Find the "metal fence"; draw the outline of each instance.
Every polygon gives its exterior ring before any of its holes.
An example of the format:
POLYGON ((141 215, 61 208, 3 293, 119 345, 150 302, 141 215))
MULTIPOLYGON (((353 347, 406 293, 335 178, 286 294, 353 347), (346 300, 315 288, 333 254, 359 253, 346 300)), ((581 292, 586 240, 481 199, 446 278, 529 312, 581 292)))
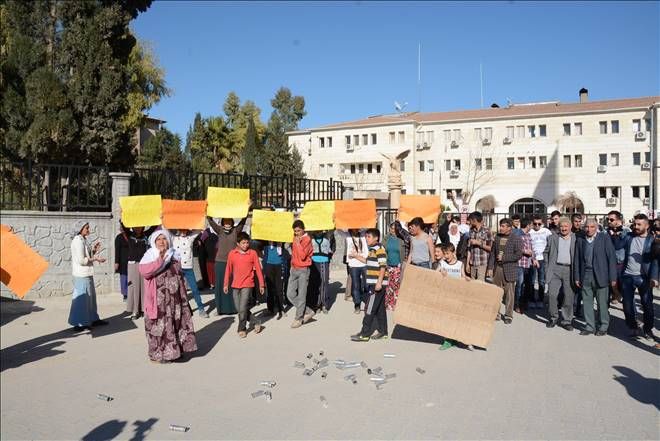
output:
POLYGON ((2 185, 0 192, 0 209, 9 210, 70 211, 109 211, 111 206, 111 181, 108 168, 104 167, 98 167, 56 164, 35 164, 29 161, 20 162, 0 161, 0 174, 2 185))
POLYGON ((302 207, 306 201, 342 199, 343 185, 341 181, 330 180, 320 180, 279 176, 246 175, 226 173, 198 172, 181 172, 170 169, 160 169, 136 168, 131 181, 130 195, 160 194, 164 198, 195 200, 206 199, 207 187, 248 188, 255 208, 275 206, 293 210, 302 207))

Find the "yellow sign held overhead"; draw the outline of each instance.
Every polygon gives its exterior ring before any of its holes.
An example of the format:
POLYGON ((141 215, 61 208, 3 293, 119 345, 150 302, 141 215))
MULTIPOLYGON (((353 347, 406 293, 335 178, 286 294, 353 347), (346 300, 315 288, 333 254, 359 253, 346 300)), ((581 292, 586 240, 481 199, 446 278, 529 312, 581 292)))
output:
POLYGON ((120 205, 122 212, 121 219, 125 227, 144 227, 157 225, 161 224, 162 203, 160 195, 147 195, 143 196, 126 196, 120 198, 120 205))
POLYGON ((335 228, 334 221, 335 201, 308 201, 305 205, 301 213, 300 218, 305 225, 305 230, 310 231, 316 231, 331 230, 335 228))
POLYGON ((245 189, 208 187, 207 199, 208 203, 207 212, 208 216, 216 218, 245 218, 248 214, 250 202, 250 189, 245 189))
POLYGON ((293 242, 293 231, 292 226, 294 219, 293 213, 289 212, 279 212, 263 210, 253 210, 252 215, 251 238, 257 240, 267 240, 277 242, 293 242))

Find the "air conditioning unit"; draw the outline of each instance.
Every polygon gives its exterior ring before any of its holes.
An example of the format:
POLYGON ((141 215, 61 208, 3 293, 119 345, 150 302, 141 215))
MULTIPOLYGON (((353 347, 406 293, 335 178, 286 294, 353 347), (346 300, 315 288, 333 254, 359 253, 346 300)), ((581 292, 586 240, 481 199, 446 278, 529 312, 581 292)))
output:
POLYGON ((459 171, 457 170, 451 170, 450 172, 450 176, 451 178, 455 178, 459 177, 459 171))
POLYGON ((650 163, 648 162, 646 162, 642 164, 641 168, 644 170, 649 170, 650 168, 650 163))
POLYGON ((486 138, 482 140, 482 145, 487 146, 485 145, 489 145, 491 144, 491 140, 486 138))
POLYGON ((599 165, 597 168, 597 172, 600 173, 605 173, 607 170, 607 166, 605 165, 599 165))
POLYGON ((451 142, 450 147, 453 148, 457 148, 459 145, 458 141, 454 141, 456 140, 452 141, 451 142))
POLYGON ((646 133, 641 131, 639 131, 635 133, 635 140, 645 140, 646 136, 646 133))
POLYGON ((649 206, 650 202, 650 198, 644 198, 642 202, 644 206, 649 206))
POLYGON ((346 150, 347 152, 351 152, 355 150, 354 149, 353 145, 349 144, 346 145, 346 150))
POLYGON ((616 206, 618 202, 618 198, 614 197, 611 197, 606 199, 606 205, 609 206, 616 206))
POLYGON ((423 150, 424 148, 422 144, 420 143, 419 142, 416 146, 416 150, 419 151, 423 150))
POLYGON ((505 137, 503 140, 503 144, 507 144, 507 145, 512 143, 512 141, 509 137, 505 137))
POLYGON ((423 144, 423 148, 426 149, 430 149, 431 144, 427 142, 424 142, 423 144))

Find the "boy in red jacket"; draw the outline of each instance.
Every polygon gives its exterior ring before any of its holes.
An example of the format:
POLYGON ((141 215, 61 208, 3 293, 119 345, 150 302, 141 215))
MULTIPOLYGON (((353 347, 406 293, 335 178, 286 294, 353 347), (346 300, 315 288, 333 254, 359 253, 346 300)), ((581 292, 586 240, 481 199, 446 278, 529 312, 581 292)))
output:
MULTIPOLYGON (((252 323, 250 311, 248 307, 252 289, 254 288, 254 274, 256 273, 259 283, 260 294, 264 294, 264 279, 259 258, 257 254, 254 250, 249 249, 250 243, 250 238, 247 233, 241 232, 237 236, 237 247, 229 252, 224 280, 224 293, 229 295, 229 282, 231 277, 232 281, 231 286, 233 293, 233 301, 238 310, 238 336, 244 339, 247 335, 246 324, 248 320, 252 323)), ((256 333, 260 333, 262 328, 259 322, 253 325, 256 333)))
POLYGON ((300 220, 295 220, 292 226, 294 233, 294 239, 292 245, 292 250, 291 267, 287 290, 287 297, 292 304, 296 307, 295 319, 290 327, 297 328, 308 321, 314 316, 315 312, 306 305, 307 288, 310 274, 310 267, 312 263, 313 248, 310 237, 306 233, 304 223, 300 220))

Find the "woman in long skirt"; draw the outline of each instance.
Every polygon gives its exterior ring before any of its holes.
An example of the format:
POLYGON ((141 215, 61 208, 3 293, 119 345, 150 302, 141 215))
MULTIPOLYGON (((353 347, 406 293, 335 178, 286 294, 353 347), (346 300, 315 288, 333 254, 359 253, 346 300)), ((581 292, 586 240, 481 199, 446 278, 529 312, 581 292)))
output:
POLYGON ((166 363, 179 359, 184 352, 194 352, 197 348, 195 335, 192 320, 192 312, 188 304, 187 294, 179 260, 171 247, 172 241, 169 231, 162 229, 153 233, 150 238, 151 248, 146 252, 139 265, 139 270, 145 280, 144 305, 145 317, 145 328, 148 345, 148 356, 152 362, 166 363))
POLYGON ((102 245, 98 241, 93 247, 88 244, 87 239, 90 233, 89 223, 84 221, 77 221, 74 225, 74 237, 71 244, 72 273, 74 286, 68 323, 72 325, 75 332, 98 325, 105 325, 109 322, 100 320, 97 309, 96 295, 94 281, 94 262, 103 263, 106 259, 96 256, 102 245))
POLYGON ((386 291, 385 302, 387 310, 395 310, 400 285, 401 273, 401 265, 403 253, 403 241, 396 236, 396 230, 394 224, 390 224, 389 233, 386 237, 384 244, 387 254, 388 285, 386 291))

